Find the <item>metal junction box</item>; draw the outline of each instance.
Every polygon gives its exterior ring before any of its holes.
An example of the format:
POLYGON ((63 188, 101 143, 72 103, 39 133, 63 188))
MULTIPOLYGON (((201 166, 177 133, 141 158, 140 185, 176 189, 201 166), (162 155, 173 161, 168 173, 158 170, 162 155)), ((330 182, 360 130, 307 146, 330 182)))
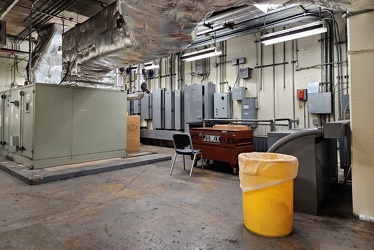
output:
POLYGON ((203 119, 213 119, 213 111, 214 106, 213 101, 213 96, 215 92, 215 84, 209 83, 207 84, 197 84, 189 85, 184 87, 184 119, 185 117, 184 124, 184 128, 185 132, 189 132, 189 128, 188 124, 190 123, 203 122, 203 119))
POLYGON ((231 118, 231 102, 230 93, 215 93, 214 96, 214 118, 231 118))
POLYGON ((331 92, 326 92, 322 93, 309 93, 308 96, 308 101, 309 113, 312 114, 331 114, 332 112, 332 96, 331 92))
POLYGON ((164 129, 165 125, 165 118, 164 97, 165 91, 164 87, 159 89, 154 89, 152 95, 152 119, 153 129, 164 129))
POLYGON ((175 93, 173 90, 169 90, 164 92, 165 104, 165 129, 171 130, 174 129, 175 125, 175 93))
POLYGON ((234 87, 232 90, 231 94, 232 100, 242 100, 246 98, 246 87, 234 87))
POLYGON ((152 96, 150 95, 152 94, 145 94, 143 98, 139 101, 141 101, 141 119, 148 120, 152 119, 151 101, 152 96))
POLYGON ((1 100, 1 131, 2 139, 0 147, 0 151, 3 156, 11 157, 17 162, 29 167, 40 168, 118 157, 126 156, 126 117, 127 95, 124 91, 43 84, 34 84, 0 93, 6 98, 1 100))

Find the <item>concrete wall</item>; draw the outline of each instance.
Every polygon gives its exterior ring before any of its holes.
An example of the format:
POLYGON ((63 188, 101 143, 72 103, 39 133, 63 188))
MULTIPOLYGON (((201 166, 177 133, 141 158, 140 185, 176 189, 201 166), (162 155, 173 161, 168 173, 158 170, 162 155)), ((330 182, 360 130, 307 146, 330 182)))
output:
MULTIPOLYGON (((295 70, 293 75, 293 66, 296 68, 305 68, 321 64, 321 35, 317 35, 299 39, 294 42, 294 50, 292 50, 292 41, 285 42, 285 51, 282 43, 274 45, 274 61, 273 58, 273 45, 262 46, 263 52, 263 60, 262 65, 270 65, 274 63, 281 63, 286 62, 285 67, 281 65, 274 67, 275 72, 273 80, 273 66, 262 68, 262 78, 260 68, 256 69, 254 68, 261 65, 260 57, 261 43, 256 42, 259 38, 261 34, 257 34, 244 36, 227 41, 227 56, 225 62, 226 70, 221 73, 220 66, 215 65, 220 59, 216 57, 212 57, 208 59, 209 64, 207 76, 198 76, 194 74, 195 68, 195 62, 185 62, 184 67, 183 84, 188 85, 196 83, 212 82, 216 84, 216 92, 228 92, 228 86, 233 87, 237 76, 237 70, 236 66, 232 66, 232 59, 242 57, 246 57, 246 63, 239 66, 241 68, 249 67, 254 69, 252 75, 252 79, 238 79, 238 85, 247 87, 247 97, 258 97, 258 119, 264 119, 285 118, 298 119, 300 123, 296 126, 300 128, 315 127, 312 120, 318 118, 317 116, 308 114, 307 102, 300 103, 296 99, 296 90, 300 88, 307 88, 309 82, 322 82, 322 71, 320 66, 315 67, 303 70, 295 70), (292 60, 292 54, 297 62, 293 65, 292 60), (227 80, 228 84, 220 85, 220 81, 226 82, 227 80), (221 80, 221 74, 224 76, 221 80)), ((170 89, 170 66, 169 59, 165 58, 161 60, 161 85, 158 78, 159 70, 155 70, 156 78, 149 81, 150 91, 154 88, 163 87, 170 89)), ((336 16, 339 24, 343 55, 342 61, 346 61, 345 50, 345 26, 340 14, 336 16)), ((233 101, 233 118, 241 119, 241 101, 233 101)), ((337 88, 334 88, 335 109, 335 119, 338 119, 338 99, 337 88)), ((177 81, 181 76, 174 76, 175 83, 172 89, 177 89, 177 81)), ((334 115, 329 115, 325 120, 334 120, 334 115)), ((343 67, 343 74, 346 75, 346 65, 344 62, 343 67)), ((335 62, 338 60, 336 50, 334 48, 335 62)), ((337 85, 337 79, 334 77, 333 87, 337 85)), ((348 93, 343 83, 343 94, 348 93)), ((178 72, 175 64, 174 73, 178 72)), ((337 76, 336 64, 334 65, 335 71, 337 76)), ((152 128, 149 122, 147 127, 152 128)), ((129 82, 129 76, 125 81, 129 82)))
POLYGON ((374 92, 374 72, 373 68, 374 62, 374 25, 374 12, 354 15, 348 18, 349 59, 349 70, 352 86, 350 90, 351 98, 351 118, 352 140, 352 161, 353 205, 354 213, 361 216, 364 219, 369 219, 374 221, 374 196, 373 192, 374 188, 374 157, 373 153, 374 143, 374 132, 373 128, 374 116, 374 100, 373 96, 374 92))

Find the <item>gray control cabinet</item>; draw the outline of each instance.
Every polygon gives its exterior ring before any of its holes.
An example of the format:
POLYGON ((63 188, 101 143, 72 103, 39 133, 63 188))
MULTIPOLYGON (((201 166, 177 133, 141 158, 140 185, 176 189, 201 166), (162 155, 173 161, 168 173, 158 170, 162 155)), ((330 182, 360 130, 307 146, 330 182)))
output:
POLYGON ((165 129, 172 130, 175 128, 175 92, 171 90, 169 90, 164 92, 165 106, 165 129))
POLYGON ((206 84, 197 84, 189 85, 184 87, 184 119, 185 117, 184 126, 184 131, 189 133, 189 128, 188 123, 202 122, 204 118, 205 119, 212 119, 214 110, 213 111, 214 106, 213 101, 213 96, 215 92, 215 84, 210 83, 206 84))
POLYGON ((232 100, 243 100, 246 96, 246 87, 233 87, 231 94, 232 98, 232 100))
POLYGON ((141 114, 141 100, 133 100, 133 113, 134 115, 138 115, 141 114))
POLYGON ((1 129, 2 140, 7 144, 0 146, 1 155, 11 157, 18 163, 35 168, 42 168, 74 163, 126 156, 126 123, 127 97, 126 92, 116 90, 96 89, 90 88, 43 84, 33 84, 6 92, 0 93, 7 96, 2 102, 1 117, 2 124, 1 129))
POLYGON ((257 115, 256 102, 257 98, 250 97, 248 98, 244 98, 242 101, 241 119, 257 119, 257 115))
POLYGON ((165 122, 164 95, 165 91, 164 87, 159 89, 154 89, 152 95, 152 121, 153 129, 164 129, 165 127, 165 122))
POLYGON ((214 96, 214 118, 231 118, 231 102, 230 93, 215 93, 214 96))
POLYGON ((182 90, 175 90, 175 129, 178 130, 183 130, 184 126, 184 107, 183 109, 184 103, 184 91, 182 90))
POLYGON ((152 119, 151 100, 152 97, 151 94, 145 94, 143 98, 139 101, 141 101, 141 119, 148 120, 152 119))
POLYGON ((134 104, 133 100, 129 100, 131 101, 127 101, 127 114, 130 115, 134 115, 134 104))

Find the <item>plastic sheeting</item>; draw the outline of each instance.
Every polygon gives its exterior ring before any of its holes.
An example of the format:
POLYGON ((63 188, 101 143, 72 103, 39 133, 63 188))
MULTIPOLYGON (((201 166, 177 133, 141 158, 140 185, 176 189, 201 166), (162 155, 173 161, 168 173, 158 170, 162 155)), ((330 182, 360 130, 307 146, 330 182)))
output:
MULTIPOLYGON (((63 73, 64 79, 75 82, 114 84, 114 75, 113 70, 124 66, 153 60, 182 51, 193 42, 196 35, 195 29, 198 23, 211 15, 213 11, 218 11, 238 6, 260 3, 296 4, 309 2, 337 9, 344 9, 352 3, 346 1, 343 6, 340 0, 331 0, 300 1, 296 0, 274 0, 270 1, 260 0, 176 0, 160 1, 138 0, 118 0, 85 22, 76 26, 64 34, 63 41, 63 73)), ((351 1, 356 3, 368 2, 367 0, 351 1)))
POLYGON ((254 152, 252 153, 242 153, 238 155, 239 163, 239 170, 240 186, 243 192, 247 192, 276 185, 293 179, 297 176, 298 170, 298 161, 296 157, 288 155, 275 153, 264 153, 254 152))
POLYGON ((61 82, 62 62, 62 29, 61 25, 53 24, 48 26, 44 29, 39 32, 39 37, 35 48, 32 54, 31 77, 31 82, 43 83, 54 84, 58 84, 61 82))

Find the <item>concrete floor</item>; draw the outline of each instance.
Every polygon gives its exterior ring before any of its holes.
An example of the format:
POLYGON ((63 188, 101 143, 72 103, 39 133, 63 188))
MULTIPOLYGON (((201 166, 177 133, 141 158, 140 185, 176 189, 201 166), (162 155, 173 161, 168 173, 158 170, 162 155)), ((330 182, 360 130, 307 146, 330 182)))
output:
MULTIPOLYGON (((232 175, 230 170, 210 167, 204 174, 199 168, 194 169, 193 176, 189 180, 187 171, 183 171, 181 156, 171 177, 169 175, 170 161, 82 177, 35 186, 29 186, 0 170, 0 249, 178 249, 374 249, 374 223, 361 221, 351 215, 349 199, 332 194, 324 205, 322 215, 315 216, 294 212, 294 231, 290 236, 282 238, 266 238, 252 234, 243 225, 240 190, 238 176, 232 175)), ((160 153, 173 154, 171 149, 157 148, 160 153)))

